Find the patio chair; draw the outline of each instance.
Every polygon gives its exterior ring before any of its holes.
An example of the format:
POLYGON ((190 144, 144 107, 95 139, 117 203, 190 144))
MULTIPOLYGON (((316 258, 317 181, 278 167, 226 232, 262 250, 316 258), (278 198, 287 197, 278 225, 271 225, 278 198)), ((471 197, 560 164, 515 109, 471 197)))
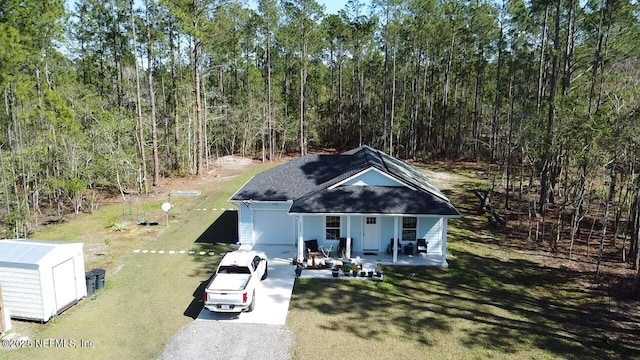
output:
POLYGON ((308 254, 320 252, 318 243, 317 239, 314 239, 310 240, 306 240, 304 241, 306 250, 308 254))
MULTIPOLYGON (((387 254, 391 255, 393 254, 394 238, 392 238, 391 237, 390 242, 387 248, 387 254)), ((400 255, 401 255, 401 251, 402 247, 401 244, 400 239, 397 239, 397 254, 400 255)))
POLYGON ((332 249, 332 245, 327 249, 324 248, 318 245, 318 243, 317 239, 313 239, 311 240, 306 240, 304 241, 307 254, 311 257, 312 253, 315 257, 318 253, 322 253, 322 255, 326 258, 330 257, 332 249))
POLYGON ((347 238, 343 237, 342 236, 339 240, 339 243, 337 252, 339 257, 346 257, 347 243, 347 238))
POLYGON ((418 238, 417 241, 417 254, 424 253, 426 254, 427 253, 427 249, 428 243, 424 238, 418 238))

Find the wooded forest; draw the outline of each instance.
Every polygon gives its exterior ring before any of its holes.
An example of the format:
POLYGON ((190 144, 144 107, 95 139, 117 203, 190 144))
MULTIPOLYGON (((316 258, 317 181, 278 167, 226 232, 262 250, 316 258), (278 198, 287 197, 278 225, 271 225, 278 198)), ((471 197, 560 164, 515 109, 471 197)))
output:
MULTIPOLYGON (((254 3, 234 0, 76 0, 72 3, 59 0, 0 0, 0 84, 4 104, 0 117, 0 152, 3 218, 7 237, 28 236, 43 205, 58 211, 91 212, 97 192, 136 188, 142 195, 151 192, 161 178, 203 174, 214 158, 232 153, 270 161, 289 154, 305 155, 310 149, 345 149, 366 144, 403 159, 469 161, 490 164, 494 186, 506 190, 505 202, 492 208, 510 209, 509 200, 528 198, 530 216, 547 217, 550 206, 554 209, 550 224, 569 218, 571 245, 585 216, 597 216, 602 223, 599 262, 604 244, 624 237, 623 266, 640 267, 640 6, 636 0, 470 0, 352 0, 337 14, 327 14, 315 0, 259 0, 254 3)), ((490 204, 492 188, 483 195, 490 204)), ((492 217, 505 220, 495 209, 492 217)))

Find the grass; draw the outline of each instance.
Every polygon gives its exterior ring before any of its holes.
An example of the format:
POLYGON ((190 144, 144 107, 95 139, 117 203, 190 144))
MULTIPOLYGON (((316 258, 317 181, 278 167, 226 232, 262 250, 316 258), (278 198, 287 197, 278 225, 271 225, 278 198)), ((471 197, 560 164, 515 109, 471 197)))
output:
POLYGON ((385 269, 385 282, 337 281, 314 279, 296 279, 287 324, 294 335, 294 346, 291 353, 292 359, 304 359, 318 356, 347 357, 357 359, 385 359, 401 357, 407 359, 442 358, 449 359, 615 359, 640 358, 640 348, 631 326, 621 330, 619 323, 638 323, 632 315, 613 312, 608 308, 606 291, 582 281, 588 274, 543 265, 529 253, 510 246, 500 246, 501 242, 509 242, 487 229, 487 218, 477 212, 477 200, 469 190, 487 185, 464 169, 448 166, 446 170, 455 174, 454 184, 438 184, 463 214, 463 218, 449 221, 448 234, 449 238, 448 249, 453 256, 447 270, 419 267, 389 267, 385 269))
MULTIPOLYGON (((524 252, 500 245, 500 239, 485 227, 486 218, 477 214, 477 200, 467 190, 484 184, 465 170, 454 166, 449 168, 464 183, 449 184, 445 191, 465 217, 449 222, 449 251, 454 255, 447 270, 412 267, 386 267, 384 281, 297 279, 287 322, 294 336, 291 359, 303 359, 321 356, 376 359, 403 358, 485 359, 489 358, 552 359, 640 358, 640 352, 632 332, 623 337, 613 325, 617 320, 629 321, 628 317, 608 312, 605 295, 597 288, 577 285, 582 274, 541 265, 524 252)), ((220 257, 159 254, 134 254, 132 249, 225 251, 234 234, 225 230, 236 221, 228 212, 197 211, 198 208, 229 208, 227 200, 250 176, 265 168, 259 167, 226 182, 213 182, 200 197, 172 199, 171 226, 165 227, 160 204, 167 199, 149 198, 127 206, 119 205, 105 207, 90 215, 42 230, 33 238, 84 242, 88 269, 96 267, 107 269, 107 287, 93 299, 86 299, 46 324, 15 322, 17 329, 30 333, 32 339, 68 339, 93 341, 93 348, 34 348, 0 353, 0 358, 23 359, 39 358, 56 359, 146 359, 159 357, 173 336, 203 308, 200 299, 203 285, 212 273, 220 257), (148 227, 136 225, 142 218, 162 224, 148 227), (111 231, 115 224, 126 224, 121 231, 111 231)))
POLYGON ((164 226, 164 214, 160 209, 160 204, 167 199, 147 199, 131 206, 116 205, 105 207, 90 215, 55 226, 46 228, 34 235, 36 239, 85 242, 86 268, 106 268, 106 289, 99 290, 95 298, 86 298, 46 324, 13 321, 14 328, 20 333, 30 335, 31 339, 72 339, 78 348, 27 348, 8 352, 0 351, 0 358, 23 359, 41 358, 54 359, 147 359, 159 357, 173 336, 196 316, 201 308, 201 288, 213 272, 220 258, 218 254, 229 249, 226 244, 211 244, 220 239, 204 236, 219 215, 226 214, 219 211, 197 211, 196 208, 230 208, 227 199, 254 174, 265 168, 260 166, 228 181, 214 181, 198 198, 174 198, 169 227, 164 226), (134 254, 133 249, 178 250, 213 250, 217 255, 159 254, 134 254), (137 225, 141 214, 151 221, 157 221, 162 225, 152 226, 137 225), (128 223, 126 231, 110 231, 116 222, 128 223), (93 341, 93 347, 79 348, 80 340, 93 341))
POLYGON ((297 279, 287 322, 294 335, 293 359, 306 359, 324 353, 336 355, 345 354, 354 359, 382 359, 397 358, 400 353, 403 359, 424 359, 426 354, 431 358, 470 359, 504 358, 523 359, 582 359, 627 358, 640 356, 640 350, 623 343, 603 343, 603 335, 609 334, 609 330, 602 320, 611 317, 599 296, 593 296, 591 291, 578 288, 571 274, 558 272, 523 259, 503 259, 495 256, 479 255, 460 246, 453 249, 455 256, 447 270, 419 267, 390 267, 385 269, 385 282, 381 283, 354 280, 337 281, 314 279, 297 279))

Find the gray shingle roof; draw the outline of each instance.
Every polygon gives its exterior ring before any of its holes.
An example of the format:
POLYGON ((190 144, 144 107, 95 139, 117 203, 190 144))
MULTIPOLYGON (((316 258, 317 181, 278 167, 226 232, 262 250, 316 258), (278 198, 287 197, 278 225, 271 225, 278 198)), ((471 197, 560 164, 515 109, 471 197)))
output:
POLYGON ((364 208, 356 203, 360 200, 354 196, 380 197, 367 200, 378 210, 362 211, 368 213, 401 213, 459 215, 443 194, 416 168, 402 161, 367 146, 362 146, 337 155, 307 155, 288 162, 259 174, 253 178, 229 200, 234 201, 250 200, 259 201, 294 201, 294 208, 290 212, 325 212, 319 209, 329 210, 329 205, 333 202, 333 212, 338 212, 337 209, 364 208), (386 187, 341 187, 328 191, 327 188, 360 172, 373 167, 418 189, 386 187), (314 206, 310 201, 318 202, 314 206), (408 204, 399 205, 403 201, 408 204))
POLYGON ((428 192, 412 190, 408 188, 398 187, 364 186, 344 186, 331 189, 323 189, 298 199, 293 202, 290 213, 355 213, 388 214, 430 214, 459 216, 458 211, 448 202, 428 192))

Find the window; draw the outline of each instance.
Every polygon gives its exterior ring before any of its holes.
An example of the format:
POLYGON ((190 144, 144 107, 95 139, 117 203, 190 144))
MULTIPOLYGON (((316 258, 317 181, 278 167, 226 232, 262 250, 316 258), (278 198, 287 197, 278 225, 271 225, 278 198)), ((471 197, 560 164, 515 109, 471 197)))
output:
POLYGON ((375 217, 366 217, 366 224, 371 224, 375 225, 376 223, 377 218, 375 217))
POLYGON ((402 241, 415 241, 417 237, 417 217, 402 217, 402 241))
POLYGON ((325 221, 325 225, 326 231, 325 238, 331 240, 335 240, 340 238, 340 217, 338 216, 326 216, 325 221))

